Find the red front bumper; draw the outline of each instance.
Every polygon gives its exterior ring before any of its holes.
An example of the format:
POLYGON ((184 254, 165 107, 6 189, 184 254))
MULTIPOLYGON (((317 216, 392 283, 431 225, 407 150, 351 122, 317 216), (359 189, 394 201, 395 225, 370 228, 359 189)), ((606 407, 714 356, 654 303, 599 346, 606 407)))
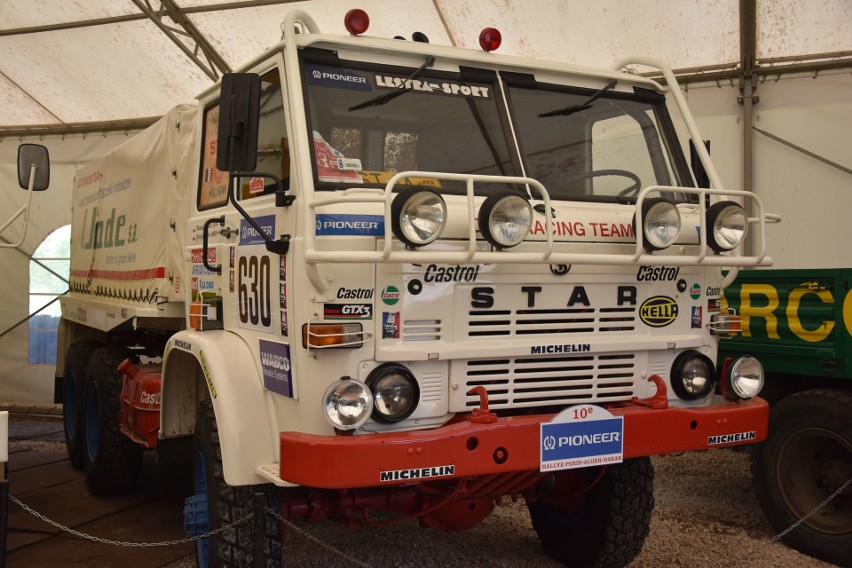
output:
MULTIPOLYGON (((348 436, 324 436, 284 431, 280 435, 280 475, 283 480, 304 486, 338 489, 408 483, 436 478, 465 477, 540 469, 540 424, 551 421, 553 414, 500 418, 490 424, 465 420, 435 429, 392 433, 348 436)), ((731 446, 762 441, 767 435, 769 406, 761 398, 746 401, 720 404, 699 408, 673 408, 655 409, 634 405, 607 408, 613 415, 624 417, 623 458, 627 458, 731 446)))

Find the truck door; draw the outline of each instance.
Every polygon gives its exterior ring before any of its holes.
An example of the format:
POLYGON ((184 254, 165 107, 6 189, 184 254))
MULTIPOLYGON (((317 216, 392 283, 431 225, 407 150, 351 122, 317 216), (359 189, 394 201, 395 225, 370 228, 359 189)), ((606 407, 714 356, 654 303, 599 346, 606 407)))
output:
POLYGON ((220 105, 218 99, 208 101, 202 109, 201 158, 198 189, 197 216, 190 225, 192 249, 190 256, 190 278, 192 301, 190 326, 203 329, 227 329, 243 335, 252 349, 262 349, 264 342, 280 342, 288 336, 286 312, 286 256, 267 250, 266 241, 258 228, 274 240, 289 232, 294 222, 289 207, 276 206, 276 181, 269 174, 281 179, 286 189, 289 180, 290 158, 285 115, 282 62, 275 60, 275 65, 260 74, 260 113, 255 174, 242 172, 232 176, 216 167, 220 105), (233 201, 255 222, 250 222, 237 209, 233 201))

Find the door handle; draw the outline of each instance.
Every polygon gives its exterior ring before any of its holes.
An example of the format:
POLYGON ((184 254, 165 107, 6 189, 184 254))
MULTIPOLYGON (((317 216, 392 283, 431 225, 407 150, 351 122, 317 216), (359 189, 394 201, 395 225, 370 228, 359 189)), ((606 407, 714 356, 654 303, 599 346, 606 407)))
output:
POLYGON ((217 274, 221 274, 222 270, 221 264, 211 265, 208 261, 209 227, 214 224, 225 225, 225 217, 224 216, 214 217, 206 220, 203 226, 203 232, 202 236, 203 242, 203 249, 202 254, 203 266, 208 270, 217 274))

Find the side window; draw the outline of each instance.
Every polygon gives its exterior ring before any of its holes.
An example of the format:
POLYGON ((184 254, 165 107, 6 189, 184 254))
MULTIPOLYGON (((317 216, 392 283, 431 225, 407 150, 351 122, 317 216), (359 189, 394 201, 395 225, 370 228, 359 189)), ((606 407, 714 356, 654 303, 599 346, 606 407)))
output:
POLYGON ((33 254, 29 269, 29 314, 39 313, 29 319, 29 355, 28 359, 30 364, 56 364, 56 333, 61 313, 57 298, 68 290, 68 282, 70 266, 70 243, 71 225, 66 225, 49 234, 33 254))
MULTIPOLYGON (((290 174, 290 161, 280 76, 277 68, 261 76, 261 93, 257 159, 256 172, 275 174, 285 181, 285 187, 290 174)), ((203 150, 198 203, 200 209, 222 206, 227 202, 229 175, 216 168, 216 154, 218 139, 219 104, 215 103, 204 110, 203 150)), ((267 194, 274 190, 274 184, 264 182, 263 178, 244 178, 239 193, 240 200, 249 199, 267 194)))

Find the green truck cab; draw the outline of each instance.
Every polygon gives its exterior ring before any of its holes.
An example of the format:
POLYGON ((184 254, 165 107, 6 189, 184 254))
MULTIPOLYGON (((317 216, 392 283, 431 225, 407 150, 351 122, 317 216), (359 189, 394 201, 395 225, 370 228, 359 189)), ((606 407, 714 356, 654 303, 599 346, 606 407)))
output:
POLYGON ((784 541, 800 551, 843 566, 852 566, 852 290, 852 268, 833 269, 743 270, 724 292, 721 306, 742 315, 742 332, 720 342, 718 358, 737 357, 747 353, 759 359, 765 368, 766 382, 761 394, 771 405, 768 440, 753 447, 752 470, 755 493, 766 516, 776 530, 783 531, 804 518, 800 525, 785 535, 784 541), (830 500, 814 514, 806 516, 826 500, 830 500))

